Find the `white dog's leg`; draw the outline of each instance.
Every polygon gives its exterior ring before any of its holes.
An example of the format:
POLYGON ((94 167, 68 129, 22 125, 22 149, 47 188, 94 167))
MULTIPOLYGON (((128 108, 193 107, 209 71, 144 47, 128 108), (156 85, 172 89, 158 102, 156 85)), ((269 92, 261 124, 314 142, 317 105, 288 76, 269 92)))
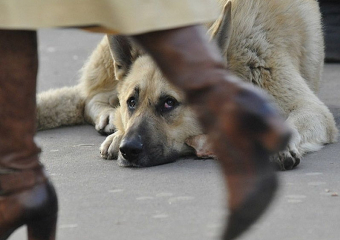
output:
POLYGON ((102 144, 101 143, 100 149, 101 157, 105 159, 117 159, 119 151, 119 146, 122 138, 124 134, 120 131, 118 129, 118 131, 108 136, 102 144))
POLYGON ((97 131, 101 133, 109 134, 115 132, 115 127, 113 123, 113 119, 115 114, 115 108, 118 104, 116 87, 118 84, 114 72, 113 60, 111 55, 107 37, 105 36, 93 52, 82 70, 82 75, 80 81, 83 87, 83 95, 87 97, 85 104, 85 111, 84 113, 86 121, 94 125, 97 131))
MULTIPOLYGON (((329 110, 319 99, 308 86, 306 82, 298 72, 294 66, 281 66, 270 70, 270 75, 263 84, 263 88, 267 90, 272 96, 283 112, 286 114, 287 122, 292 129, 293 133, 291 140, 287 149, 273 158, 280 164, 282 169, 290 169, 299 164, 301 158, 303 154, 319 150, 325 144, 337 141, 338 131, 335 124, 334 118, 329 110)), ((281 61, 281 63, 287 63, 287 61, 281 61)))
POLYGON ((101 133, 110 134, 114 132, 116 128, 114 124, 114 119, 116 108, 113 106, 116 106, 118 101, 116 91, 112 91, 108 92, 102 92, 95 95, 90 99, 86 100, 85 109, 84 113, 86 121, 94 125, 96 130, 101 133))

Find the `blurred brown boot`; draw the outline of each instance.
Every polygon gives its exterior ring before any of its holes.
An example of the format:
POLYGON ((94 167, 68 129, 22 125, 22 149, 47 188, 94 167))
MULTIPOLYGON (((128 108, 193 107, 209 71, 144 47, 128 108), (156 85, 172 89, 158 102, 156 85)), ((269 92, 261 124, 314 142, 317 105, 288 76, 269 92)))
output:
POLYGON ((38 64, 37 51, 36 32, 30 31, 13 31, 1 30, 0 33, 0 239, 7 239, 12 232, 22 225, 27 225, 29 240, 51 240, 55 239, 55 232, 57 216, 57 199, 55 191, 38 159, 40 150, 34 142, 35 128, 35 103, 37 68, 38 64))
POLYGON ((290 133, 283 120, 267 100, 265 96, 253 87, 240 81, 235 77, 227 72, 217 47, 209 43, 204 29, 197 26, 149 33, 135 36, 136 40, 146 49, 155 60, 167 78, 186 93, 187 101, 195 110, 204 129, 208 134, 216 154, 225 174, 228 191, 230 214, 227 229, 223 239, 234 239, 246 229, 260 216, 271 200, 277 187, 277 181, 276 176, 269 161, 270 154, 283 149, 288 141, 290 133))

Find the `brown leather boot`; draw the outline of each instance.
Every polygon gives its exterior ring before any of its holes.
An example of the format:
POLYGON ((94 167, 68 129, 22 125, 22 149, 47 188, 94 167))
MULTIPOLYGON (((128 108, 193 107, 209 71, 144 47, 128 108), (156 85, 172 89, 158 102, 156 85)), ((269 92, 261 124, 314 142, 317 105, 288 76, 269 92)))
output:
POLYGON ((0 240, 7 239, 12 232, 22 225, 27 225, 29 240, 50 240, 55 239, 55 234, 57 214, 57 199, 55 191, 38 159, 40 150, 36 145, 33 138, 35 134, 35 103, 37 68, 38 64, 36 31, 13 31, 1 30, 0 33, 0 240))
POLYGON ((284 148, 288 141, 290 133, 283 121, 268 101, 266 97, 254 88, 241 82, 225 70, 224 62, 218 50, 213 44, 209 44, 205 31, 202 27, 193 26, 170 30, 143 34, 134 37, 153 57, 167 78, 174 84, 184 90, 188 101, 195 110, 203 127, 209 135, 215 152, 222 166, 229 192, 228 196, 230 212, 228 224, 224 239, 234 239, 254 222, 261 214, 271 200, 277 186, 276 176, 269 161, 269 155, 284 148))

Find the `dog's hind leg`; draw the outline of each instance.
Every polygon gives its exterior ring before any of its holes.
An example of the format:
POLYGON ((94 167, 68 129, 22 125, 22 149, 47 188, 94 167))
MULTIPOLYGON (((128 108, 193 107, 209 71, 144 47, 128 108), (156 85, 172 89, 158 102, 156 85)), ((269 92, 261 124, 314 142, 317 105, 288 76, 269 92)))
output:
POLYGON ((296 68, 291 65, 289 60, 281 58, 280 62, 272 68, 264 68, 258 69, 257 75, 261 76, 262 82, 260 82, 262 88, 266 89, 271 95, 287 118, 286 122, 293 129, 293 134, 288 146, 288 148, 272 158, 279 163, 281 169, 290 169, 298 165, 303 154, 321 149, 324 144, 335 142, 337 138, 338 131, 336 127, 334 119, 328 108, 320 100, 308 86, 305 80, 301 75, 296 68))

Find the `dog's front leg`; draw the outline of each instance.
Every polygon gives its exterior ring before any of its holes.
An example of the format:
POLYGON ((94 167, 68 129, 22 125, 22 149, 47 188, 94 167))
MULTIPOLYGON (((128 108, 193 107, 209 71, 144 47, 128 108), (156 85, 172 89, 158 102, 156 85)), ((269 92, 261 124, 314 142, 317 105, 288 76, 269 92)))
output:
POLYGON ((286 149, 272 156, 272 160, 276 163, 281 170, 288 170, 292 169, 298 165, 302 156, 306 153, 319 150, 325 144, 337 141, 338 131, 333 116, 325 104, 320 101, 320 100, 307 84, 307 81, 291 62, 293 62, 290 58, 280 57, 285 55, 278 53, 276 56, 276 62, 270 70, 260 69, 259 72, 262 77, 262 87, 269 92, 287 118, 286 122, 292 131, 292 136, 286 149))
POLYGON ((120 131, 119 130, 114 133, 108 136, 102 144, 101 143, 100 149, 100 153, 102 158, 107 159, 117 159, 119 151, 119 146, 122 138, 124 134, 120 131))
POLYGON ((86 100, 84 113, 86 121, 94 125, 97 131, 102 134, 110 134, 114 132, 116 128, 114 124, 114 118, 116 110, 115 105, 117 105, 117 100, 115 92, 109 91, 111 92, 101 92, 95 95, 91 98, 86 100))

